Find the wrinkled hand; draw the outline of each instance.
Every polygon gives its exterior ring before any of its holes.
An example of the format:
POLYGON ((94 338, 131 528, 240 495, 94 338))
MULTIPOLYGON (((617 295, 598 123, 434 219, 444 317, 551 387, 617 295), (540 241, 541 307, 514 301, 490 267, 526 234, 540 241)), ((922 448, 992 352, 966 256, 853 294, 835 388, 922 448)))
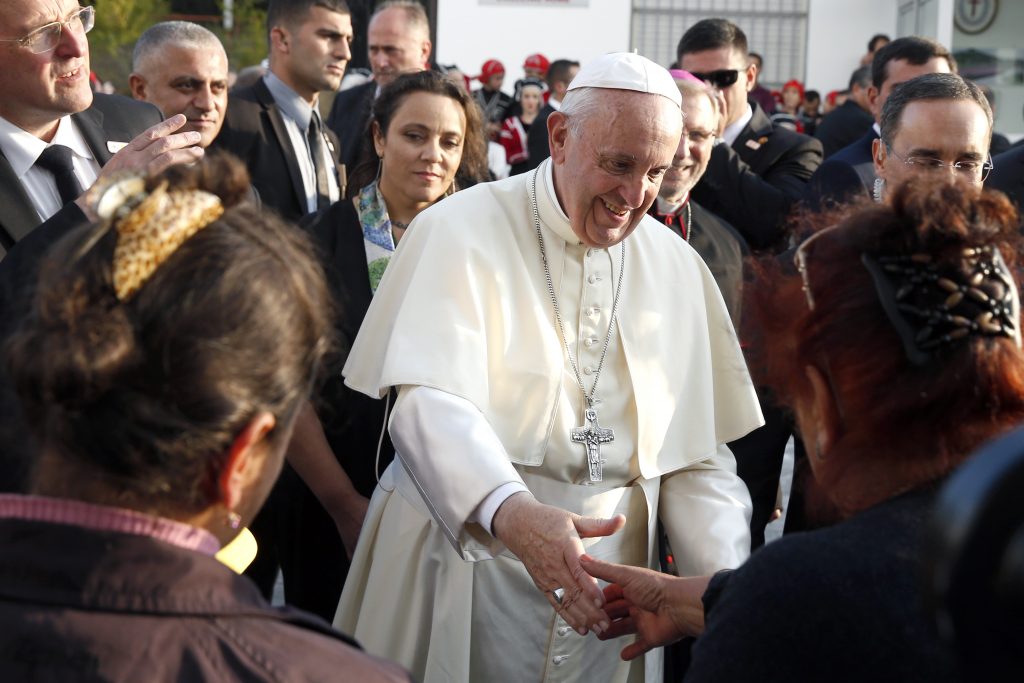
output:
POLYGON ((631 660, 654 648, 670 644, 684 637, 698 635, 703 629, 703 609, 702 598, 710 577, 680 578, 643 568, 606 563, 584 555, 580 563, 588 573, 611 584, 604 589, 606 600, 605 611, 610 619, 610 628, 598 637, 605 640, 635 633, 638 639, 621 651, 622 660, 631 660))
MULTIPOLYGON (((97 182, 104 181, 117 174, 129 171, 151 175, 159 173, 171 165, 198 161, 204 156, 204 149, 198 146, 201 139, 200 133, 193 131, 178 133, 173 132, 183 127, 187 120, 184 115, 178 114, 151 127, 136 137, 114 155, 101 169, 97 182)), ((80 207, 92 221, 96 219, 89 202, 88 193, 76 200, 80 207)))
POLYGON ((369 505, 369 498, 356 494, 346 501, 344 510, 338 511, 331 511, 332 517, 338 530, 347 555, 350 561, 354 554, 369 505))
POLYGON ((626 519, 621 515, 608 519, 585 518, 556 507, 539 503, 529 493, 521 492, 507 498, 495 515, 492 524, 495 534, 523 563, 538 589, 543 592, 554 609, 568 624, 584 636, 590 629, 599 634, 609 627, 608 617, 601 608, 604 604, 604 596, 596 581, 584 571, 578 560, 584 552, 581 538, 611 535, 623 527, 626 519), (551 591, 561 587, 565 590, 561 606, 554 598, 551 591))

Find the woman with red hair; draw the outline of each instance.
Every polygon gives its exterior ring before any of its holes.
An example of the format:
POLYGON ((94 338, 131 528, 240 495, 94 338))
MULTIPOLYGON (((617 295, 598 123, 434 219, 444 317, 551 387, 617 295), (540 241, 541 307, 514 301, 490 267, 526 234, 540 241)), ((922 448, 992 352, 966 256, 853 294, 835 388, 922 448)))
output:
POLYGON ((782 402, 792 408, 808 451, 814 479, 812 508, 839 521, 816 531, 788 535, 758 551, 739 569, 709 577, 677 578, 643 569, 585 560, 586 571, 613 584, 606 589, 613 626, 602 638, 637 632, 640 637, 622 651, 626 659, 685 636, 698 636, 686 680, 960 681, 956 663, 919 606, 919 546, 934 493, 948 474, 984 442, 1024 421, 1024 369, 1015 276, 1020 240, 1015 212, 1002 195, 946 183, 899 188, 889 204, 858 207, 839 224, 817 231, 795 251, 795 269, 771 264, 760 271, 744 308, 765 335, 755 367, 782 402))

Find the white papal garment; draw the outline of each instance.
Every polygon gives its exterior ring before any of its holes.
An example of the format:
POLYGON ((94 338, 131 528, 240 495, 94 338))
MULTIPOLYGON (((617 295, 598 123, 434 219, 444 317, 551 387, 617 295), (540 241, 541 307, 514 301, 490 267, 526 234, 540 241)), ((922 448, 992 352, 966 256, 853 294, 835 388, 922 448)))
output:
MULTIPOLYGON (((615 431, 615 441, 603 445, 604 482, 589 486, 584 446, 570 441, 570 429, 582 425, 583 400, 558 333, 541 262, 530 199, 531 173, 465 190, 419 214, 391 261, 343 371, 349 386, 375 397, 401 386, 390 427, 397 454, 374 493, 334 625, 357 638, 370 653, 397 660, 422 681, 660 681, 661 651, 631 665, 618 659, 625 639, 602 643, 593 635, 580 637, 555 614, 520 562, 475 520, 482 501, 499 486, 522 482, 539 501, 591 516, 627 515, 627 527, 612 537, 583 540, 589 554, 605 560, 656 567, 656 522, 662 519, 682 573, 703 574, 740 564, 749 552, 749 496, 725 444, 762 424, 757 400, 724 303, 708 269, 689 246, 647 216, 627 241, 626 262, 616 324, 598 386, 600 424, 615 431)), ((589 391, 599 361, 619 273, 621 246, 591 250, 579 243, 555 197, 550 159, 538 167, 537 190, 542 231, 569 344, 589 391)))

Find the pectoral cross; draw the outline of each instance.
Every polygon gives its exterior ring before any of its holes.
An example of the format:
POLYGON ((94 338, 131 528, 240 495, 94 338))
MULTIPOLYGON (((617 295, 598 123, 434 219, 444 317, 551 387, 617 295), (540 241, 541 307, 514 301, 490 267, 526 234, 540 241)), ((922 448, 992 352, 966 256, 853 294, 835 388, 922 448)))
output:
POLYGON ((613 442, 614 438, 614 433, 612 429, 603 428, 599 427, 597 412, 593 407, 588 407, 585 411, 585 425, 571 430, 571 441, 584 444, 586 449, 590 479, 591 483, 603 481, 603 466, 604 460, 601 456, 601 444, 613 442))

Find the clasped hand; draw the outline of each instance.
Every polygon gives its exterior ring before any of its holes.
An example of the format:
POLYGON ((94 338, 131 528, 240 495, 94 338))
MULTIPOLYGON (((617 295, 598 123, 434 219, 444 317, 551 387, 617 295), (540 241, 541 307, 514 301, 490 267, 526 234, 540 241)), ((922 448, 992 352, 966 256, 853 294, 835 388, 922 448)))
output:
POLYGON ((623 527, 625 519, 621 514, 609 519, 582 517, 560 508, 540 503, 527 491, 511 495, 501 506, 493 518, 492 526, 496 537, 521 560, 539 590, 543 592, 556 612, 582 636, 591 630, 600 635, 611 626, 608 617, 603 610, 604 595, 596 580, 586 573, 579 562, 584 550, 581 538, 611 535, 623 527), (552 592, 560 587, 565 591, 560 605, 552 592))

